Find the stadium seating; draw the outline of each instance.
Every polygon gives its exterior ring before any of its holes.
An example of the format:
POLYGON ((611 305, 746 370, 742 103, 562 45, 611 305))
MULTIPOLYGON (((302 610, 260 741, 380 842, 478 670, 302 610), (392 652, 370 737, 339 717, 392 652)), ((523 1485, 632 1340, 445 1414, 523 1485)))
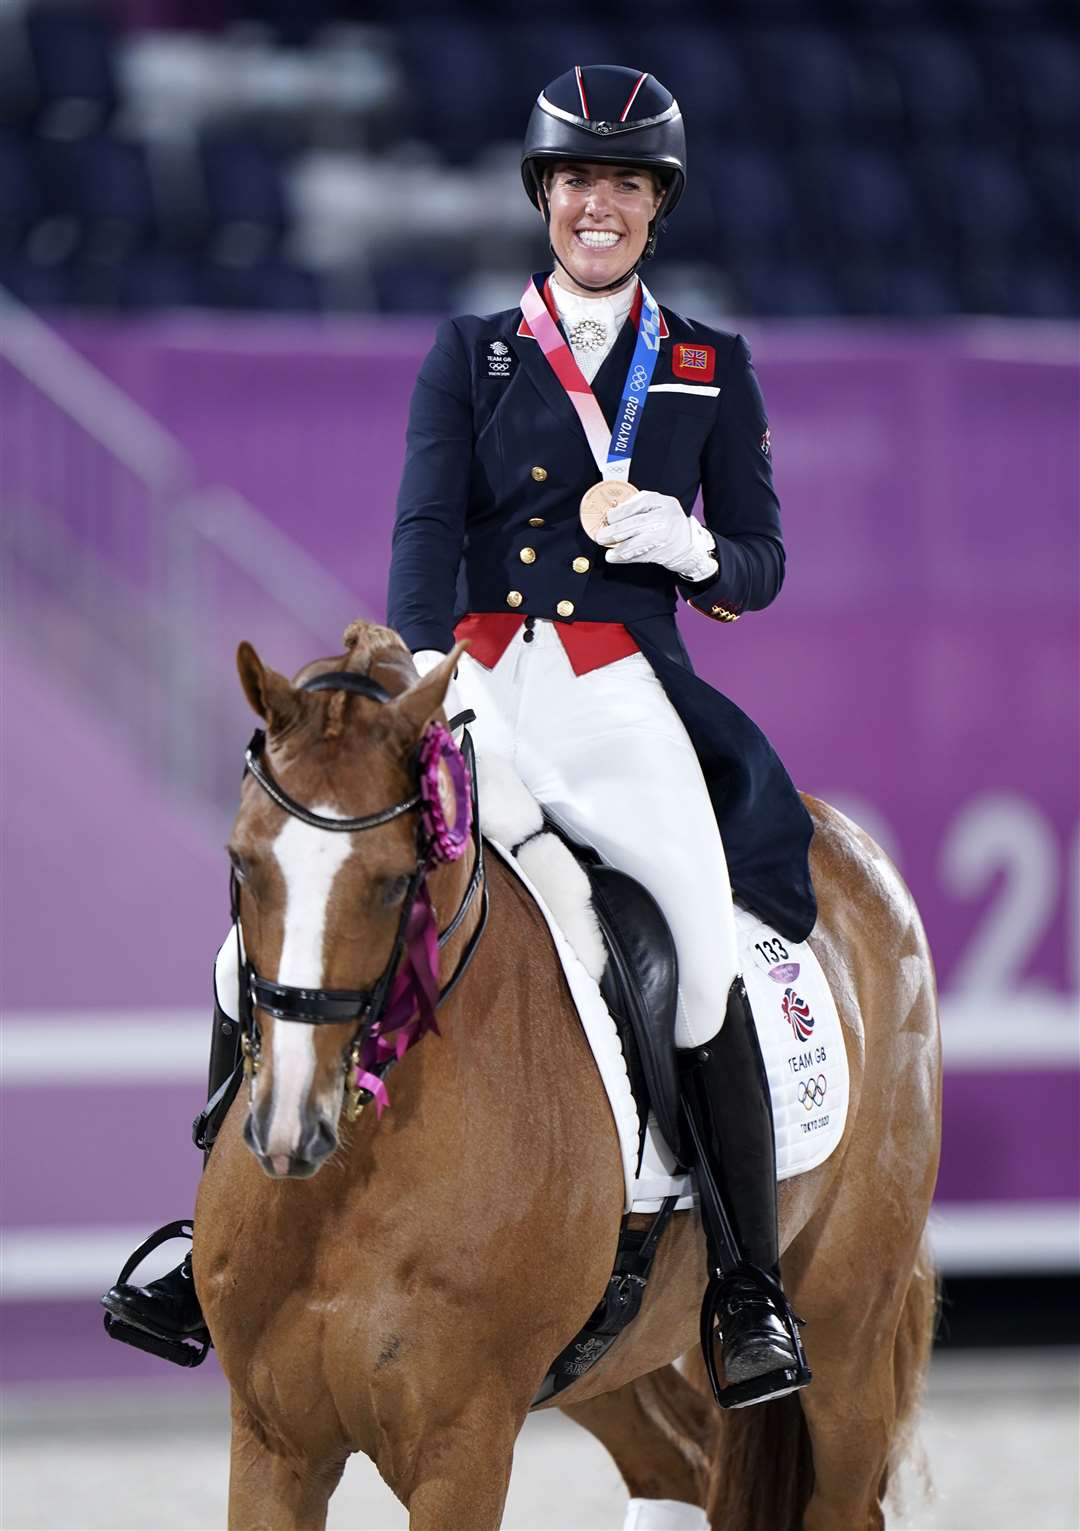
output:
POLYGON ((668 283, 745 312, 922 316, 967 311, 1064 318, 1080 316, 1080 38, 1068 0, 869 0, 855 7, 840 0, 666 0, 661 17, 653 0, 552 1, 540 12, 525 0, 471 0, 450 10, 432 0, 252 0, 147 6, 151 19, 200 17, 203 29, 138 26, 139 0, 128 0, 129 29, 113 31, 105 0, 29 0, 0 14, 0 281, 31 303, 107 307, 373 308, 389 312, 444 311, 478 290, 499 290, 545 258, 544 231, 518 191, 516 148, 537 88, 576 60, 617 59, 647 65, 676 91, 687 119, 691 178, 686 198, 660 243, 668 283))

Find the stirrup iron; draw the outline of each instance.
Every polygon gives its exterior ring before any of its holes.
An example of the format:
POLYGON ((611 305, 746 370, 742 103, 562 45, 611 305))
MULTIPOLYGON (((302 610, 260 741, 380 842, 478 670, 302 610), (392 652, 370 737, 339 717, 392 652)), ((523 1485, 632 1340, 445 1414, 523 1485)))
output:
MULTIPOLYGON (((172 1340, 135 1326, 107 1312, 103 1315, 105 1332, 112 1338, 187 1368, 201 1365, 212 1346, 211 1339, 195 1336, 188 1340, 172 1340)), ((191 1220, 180 1220, 163 1226, 154 1232, 126 1261, 117 1280, 116 1286, 128 1282, 133 1272, 146 1256, 173 1238, 193 1238, 193 1225, 191 1220)))
POLYGON ((722 1408, 735 1409, 759 1402, 768 1402, 808 1385, 812 1378, 799 1333, 805 1321, 794 1314, 780 1285, 764 1270, 746 1261, 724 1273, 716 1269, 711 1274, 702 1305, 700 1319, 700 1343, 708 1377, 715 1401, 722 1408), (719 1308, 725 1292, 740 1277, 747 1279, 772 1300, 776 1313, 791 1342, 797 1364, 776 1369, 738 1383, 726 1384, 721 1381, 716 1355, 719 1308))

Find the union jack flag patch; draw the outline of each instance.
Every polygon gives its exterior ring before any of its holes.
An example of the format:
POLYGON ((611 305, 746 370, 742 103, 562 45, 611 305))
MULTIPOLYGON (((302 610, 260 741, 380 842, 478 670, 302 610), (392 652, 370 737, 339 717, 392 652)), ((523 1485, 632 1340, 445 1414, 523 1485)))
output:
POLYGON ((708 383, 713 380, 715 372, 715 348, 708 345, 698 345, 679 343, 674 347, 672 368, 674 376, 693 382, 708 383))

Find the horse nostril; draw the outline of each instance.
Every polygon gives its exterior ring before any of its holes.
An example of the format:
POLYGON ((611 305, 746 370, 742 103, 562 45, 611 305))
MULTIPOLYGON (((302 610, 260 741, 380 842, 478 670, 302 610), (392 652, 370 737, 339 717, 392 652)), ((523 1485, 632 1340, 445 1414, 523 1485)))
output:
POLYGON ((333 1151, 337 1143, 337 1135, 334 1125, 328 1118, 320 1116, 310 1130, 300 1148, 303 1157, 314 1163, 319 1163, 333 1151))
POLYGON ((320 1117, 316 1125, 316 1140, 320 1153, 324 1155, 333 1151, 337 1143, 337 1134, 335 1124, 329 1119, 325 1117, 320 1117))
POLYGON ((249 1148, 260 1158, 265 1156, 265 1149, 259 1133, 254 1111, 249 1111, 243 1130, 243 1137, 249 1148))

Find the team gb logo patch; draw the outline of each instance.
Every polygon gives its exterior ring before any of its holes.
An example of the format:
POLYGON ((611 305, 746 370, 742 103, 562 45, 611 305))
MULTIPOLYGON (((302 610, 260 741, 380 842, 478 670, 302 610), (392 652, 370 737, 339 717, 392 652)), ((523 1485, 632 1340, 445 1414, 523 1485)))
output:
POLYGON ((808 1004, 793 987, 787 987, 781 1001, 782 1012, 791 1026, 796 1037, 801 1041, 808 1040, 814 1028, 815 1021, 808 1004))
POLYGON ((512 371, 513 358, 509 348, 503 340, 496 339, 489 343, 486 358, 488 377, 507 379, 512 371))

